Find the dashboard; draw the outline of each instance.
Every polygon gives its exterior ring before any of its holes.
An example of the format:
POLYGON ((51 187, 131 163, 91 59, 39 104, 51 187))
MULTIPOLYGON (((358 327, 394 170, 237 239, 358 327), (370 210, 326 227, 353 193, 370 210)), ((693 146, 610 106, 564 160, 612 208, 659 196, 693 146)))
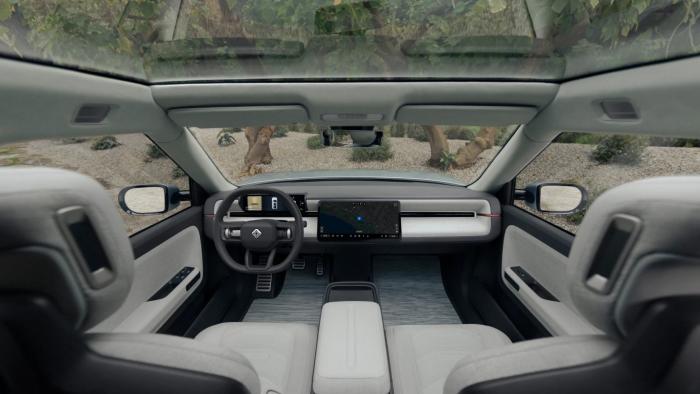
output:
MULTIPOLYGON (((304 245, 324 245, 357 243, 397 247, 408 244, 441 243, 445 244, 460 243, 485 242, 496 238, 500 232, 500 205, 497 199, 490 194, 473 191, 463 187, 423 182, 325 180, 270 183, 264 185, 276 188, 288 194, 301 210, 304 222, 304 245)), ((243 196, 233 204, 225 219, 234 222, 263 219, 292 220, 285 203, 270 195, 251 194, 243 196)), ((211 237, 213 225, 213 216, 225 196, 225 192, 211 196, 204 205, 205 233, 211 237)))

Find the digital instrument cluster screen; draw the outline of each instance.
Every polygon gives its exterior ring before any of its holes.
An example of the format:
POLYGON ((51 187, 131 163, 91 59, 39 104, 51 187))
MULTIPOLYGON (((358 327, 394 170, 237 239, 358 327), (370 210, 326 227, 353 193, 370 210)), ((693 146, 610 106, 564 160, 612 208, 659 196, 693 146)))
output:
POLYGON ((398 201, 320 201, 318 211, 318 239, 325 241, 371 239, 383 238, 388 239, 397 239, 401 237, 400 214, 400 206, 398 201))
MULTIPOLYGON (((266 215, 273 215, 277 214, 282 215, 289 215, 289 210, 283 200, 275 196, 265 195, 248 195, 243 197, 242 197, 239 204, 243 210, 245 212, 253 214, 256 213, 263 213, 266 215)), ((304 195, 289 195, 303 213, 306 211, 306 200, 304 195)))

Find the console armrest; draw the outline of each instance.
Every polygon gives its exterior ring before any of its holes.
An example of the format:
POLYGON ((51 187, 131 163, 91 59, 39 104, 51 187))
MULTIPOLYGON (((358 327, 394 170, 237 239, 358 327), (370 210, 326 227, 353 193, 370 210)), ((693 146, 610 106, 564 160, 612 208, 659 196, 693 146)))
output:
POLYGON ((346 302, 329 302, 323 306, 319 329, 316 360, 313 382, 313 389, 315 394, 328 394, 358 392, 369 394, 388 394, 391 388, 385 337, 380 307, 376 302, 366 302, 348 301, 346 302))

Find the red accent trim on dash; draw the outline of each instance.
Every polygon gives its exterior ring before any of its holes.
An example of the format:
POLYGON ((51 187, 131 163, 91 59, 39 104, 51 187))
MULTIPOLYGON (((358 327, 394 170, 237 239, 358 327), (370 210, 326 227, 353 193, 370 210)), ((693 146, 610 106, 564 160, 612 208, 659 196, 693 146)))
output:
POLYGON ((487 217, 496 218, 502 216, 499 214, 493 214, 481 213, 477 213, 477 216, 487 217))

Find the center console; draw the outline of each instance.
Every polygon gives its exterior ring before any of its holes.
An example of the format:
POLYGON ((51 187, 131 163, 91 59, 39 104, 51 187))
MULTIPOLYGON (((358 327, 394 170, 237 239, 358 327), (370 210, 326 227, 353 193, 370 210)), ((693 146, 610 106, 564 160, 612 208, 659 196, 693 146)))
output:
POLYGON ((313 393, 320 394, 355 393, 378 394, 388 394, 391 389, 390 376, 382 316, 379 304, 369 301, 337 301, 324 304, 320 320, 315 367, 313 381, 313 393))

